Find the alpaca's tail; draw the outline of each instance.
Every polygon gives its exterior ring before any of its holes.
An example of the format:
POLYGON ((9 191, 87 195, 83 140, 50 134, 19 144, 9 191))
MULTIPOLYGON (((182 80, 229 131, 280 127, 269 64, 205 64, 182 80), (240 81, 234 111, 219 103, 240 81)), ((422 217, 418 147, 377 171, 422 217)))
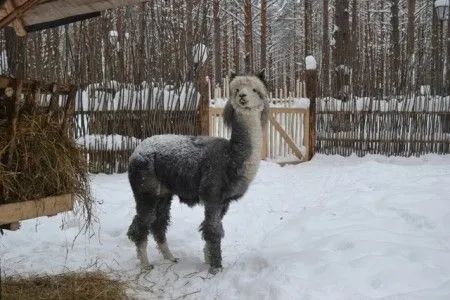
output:
POLYGON ((133 193, 142 192, 142 188, 145 184, 145 182, 150 177, 154 176, 154 172, 153 163, 146 158, 140 155, 133 154, 130 158, 128 168, 128 177, 133 193))

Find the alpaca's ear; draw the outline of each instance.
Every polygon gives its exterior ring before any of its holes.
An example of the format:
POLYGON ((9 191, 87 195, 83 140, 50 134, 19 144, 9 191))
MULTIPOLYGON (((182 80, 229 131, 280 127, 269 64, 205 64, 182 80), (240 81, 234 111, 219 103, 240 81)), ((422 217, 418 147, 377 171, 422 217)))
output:
POLYGON ((265 79, 265 68, 264 68, 260 70, 258 74, 258 76, 263 82, 265 79))
POLYGON ((233 118, 234 118, 234 109, 232 105, 231 104, 230 99, 226 104, 223 112, 223 116, 224 122, 227 127, 231 127, 233 118))
POLYGON ((269 104, 266 100, 264 103, 263 110, 261 112, 261 124, 263 128, 265 127, 268 121, 269 115, 269 104))
POLYGON ((263 83, 266 87, 266 89, 268 85, 266 79, 265 72, 265 68, 263 68, 263 70, 262 68, 256 76, 263 82, 263 83))
POLYGON ((265 68, 264 68, 260 70, 257 76, 261 81, 265 82, 266 78, 265 77, 265 68))
POLYGON ((229 74, 230 78, 230 81, 236 77, 236 72, 234 70, 230 70, 230 76, 229 74))

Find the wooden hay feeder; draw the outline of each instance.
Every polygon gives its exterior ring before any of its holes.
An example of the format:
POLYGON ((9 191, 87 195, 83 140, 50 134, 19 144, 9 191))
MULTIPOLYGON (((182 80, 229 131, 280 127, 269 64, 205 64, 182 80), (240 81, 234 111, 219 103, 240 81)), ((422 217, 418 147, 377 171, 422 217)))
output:
POLYGON ((44 216, 51 216, 73 209, 75 196, 78 192, 76 188, 79 178, 79 169, 86 166, 80 161, 81 166, 72 166, 83 156, 73 140, 73 124, 72 120, 76 90, 76 86, 48 85, 43 85, 37 82, 29 82, 0 76, 0 228, 14 230, 19 229, 19 221, 44 216), (49 149, 44 147, 50 145, 49 149))

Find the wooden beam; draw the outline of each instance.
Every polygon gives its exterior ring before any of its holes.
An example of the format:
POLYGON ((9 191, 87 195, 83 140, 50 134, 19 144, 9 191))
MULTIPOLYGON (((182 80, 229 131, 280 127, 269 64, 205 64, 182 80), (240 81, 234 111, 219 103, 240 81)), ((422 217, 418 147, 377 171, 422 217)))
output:
POLYGON ((271 123, 274 127, 280 134, 294 153, 294 155, 300 159, 301 160, 303 160, 303 155, 293 140, 285 131, 275 118, 274 118, 272 114, 269 114, 269 119, 271 123))
MULTIPOLYGON (((7 10, 7 16, 0 20, 0 29, 1 29, 16 20, 17 22, 17 18, 21 16, 27 11, 35 6, 41 0, 29 0, 24 3, 11 11, 8 11, 8 7, 7 10)), ((7 0, 5 3, 5 8, 8 4, 12 6, 13 6, 11 0, 7 0)), ((22 24, 21 25, 23 28, 22 24)))
POLYGON ((40 31, 40 30, 52 28, 84 20, 92 18, 101 16, 101 12, 95 12, 91 13, 83 14, 81 15, 71 16, 53 21, 45 22, 26 26, 26 32, 40 31))
POLYGON ((311 70, 306 70, 305 76, 306 88, 306 94, 310 101, 309 112, 309 120, 310 124, 309 129, 309 139, 308 160, 311 160, 315 154, 316 146, 316 101, 318 86, 318 74, 316 69, 311 70))
POLYGON ((209 112, 210 106, 209 101, 210 103, 209 94, 209 85, 207 79, 207 75, 206 64, 202 64, 204 65, 197 66, 195 78, 196 78, 196 86, 197 90, 200 95, 200 101, 198 109, 198 114, 199 130, 201 135, 209 135, 210 130, 209 129, 209 112))
MULTIPOLYGON (((11 23, 11 24, 15 31, 18 36, 25 36, 26 34, 25 27, 24 29, 23 21, 19 18, 15 18, 11 23)), ((16 8, 15 2, 12 0, 6 0, 6 1, 4 4, 4 10, 5 8, 7 14, 13 13, 16 8)))
POLYGON ((35 200, 4 204, 0 205, 0 225, 14 223, 23 220, 44 216, 51 216, 61 212, 73 210, 74 198, 73 194, 63 194, 65 195, 47 197, 35 200))

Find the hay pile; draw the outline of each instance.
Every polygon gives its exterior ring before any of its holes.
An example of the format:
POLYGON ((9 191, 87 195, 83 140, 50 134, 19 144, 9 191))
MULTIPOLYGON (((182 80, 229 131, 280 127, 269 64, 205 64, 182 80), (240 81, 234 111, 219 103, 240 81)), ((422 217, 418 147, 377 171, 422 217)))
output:
POLYGON ((75 299, 119 300, 126 299, 125 291, 126 287, 125 283, 108 278, 105 274, 98 272, 89 272, 85 273, 70 273, 51 276, 44 276, 24 278, 12 277, 3 278, 1 285, 0 298, 5 300, 34 299, 38 300, 43 299, 52 299, 56 300, 75 299))
POLYGON ((8 138, 11 131, 3 129, 7 126, 0 126, 0 148, 0 204, 37 199, 45 197, 70 193, 75 194, 77 202, 82 206, 88 224, 90 223, 92 199, 90 191, 86 160, 81 150, 67 132, 63 132, 60 119, 45 114, 37 115, 21 114, 17 121, 17 130, 14 146, 8 138))

